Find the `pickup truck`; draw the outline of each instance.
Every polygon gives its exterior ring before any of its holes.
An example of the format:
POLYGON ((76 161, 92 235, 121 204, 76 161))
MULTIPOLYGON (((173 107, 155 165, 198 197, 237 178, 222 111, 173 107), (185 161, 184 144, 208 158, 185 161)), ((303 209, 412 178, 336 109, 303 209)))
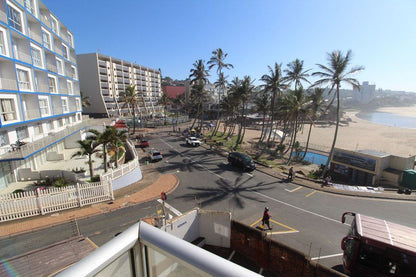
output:
POLYGON ((200 140, 198 138, 194 137, 190 136, 192 137, 187 137, 186 140, 186 144, 189 145, 196 146, 200 146, 201 144, 200 140))

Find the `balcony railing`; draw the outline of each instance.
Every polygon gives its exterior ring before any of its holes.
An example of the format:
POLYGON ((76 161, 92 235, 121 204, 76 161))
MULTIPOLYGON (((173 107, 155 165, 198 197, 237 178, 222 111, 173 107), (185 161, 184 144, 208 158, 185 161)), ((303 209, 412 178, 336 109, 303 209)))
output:
POLYGON ((90 120, 86 120, 81 123, 76 125, 70 126, 59 132, 49 134, 43 138, 30 143, 24 144, 26 145, 21 146, 19 150, 12 151, 10 147, 6 146, 0 148, 0 160, 4 160, 15 159, 20 160, 58 141, 71 134, 72 133, 82 129, 90 125, 92 121, 90 120))
POLYGON ((31 39, 32 39, 40 43, 41 45, 42 43, 42 39, 41 35, 36 33, 33 31, 31 31, 30 34, 31 39))
POLYGON ((15 57, 19 60, 23 61, 27 63, 32 63, 31 57, 30 55, 26 53, 21 51, 17 51, 17 57, 15 57))
POLYGON ((24 111, 25 119, 28 120, 39 118, 40 118, 40 113, 39 109, 29 109, 24 111))
POLYGON ((48 70, 53 72, 57 72, 57 68, 56 65, 51 64, 47 63, 47 68, 48 70))
POLYGON ((10 79, 1 78, 0 81, 0 89, 9 90, 17 90, 17 84, 16 80, 10 79))

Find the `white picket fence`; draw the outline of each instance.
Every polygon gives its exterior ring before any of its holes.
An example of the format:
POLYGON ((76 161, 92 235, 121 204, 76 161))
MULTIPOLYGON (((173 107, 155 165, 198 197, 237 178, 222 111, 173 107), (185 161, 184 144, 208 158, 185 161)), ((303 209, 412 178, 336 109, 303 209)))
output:
POLYGON ((0 222, 4 222, 33 216, 42 215, 59 211, 93 204, 114 199, 111 181, 105 180, 95 183, 87 183, 68 186, 61 188, 49 188, 41 190, 23 192, 0 195, 0 222))

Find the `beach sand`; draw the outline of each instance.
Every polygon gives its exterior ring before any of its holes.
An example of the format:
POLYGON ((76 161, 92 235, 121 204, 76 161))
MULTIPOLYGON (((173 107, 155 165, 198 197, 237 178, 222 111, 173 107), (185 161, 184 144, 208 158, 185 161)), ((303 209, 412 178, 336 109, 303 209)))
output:
MULTIPOLYGON (((336 147, 349 150, 374 150, 398 156, 406 157, 416 155, 416 129, 405 128, 401 128, 378 124, 358 118, 356 114, 360 111, 348 111, 344 118, 352 118, 348 124, 340 124, 337 138, 336 147)), ((332 143, 335 130, 335 125, 315 125, 312 129, 310 141, 310 148, 323 151, 329 152, 332 143)), ((376 110, 379 112, 386 112, 393 113, 405 116, 416 116, 416 106, 410 107, 386 107, 376 110)), ((309 129, 309 125, 305 125, 303 132, 298 132, 297 139, 302 145, 305 145, 309 129)), ((252 130, 246 133, 247 139, 259 137, 260 132, 252 130)))

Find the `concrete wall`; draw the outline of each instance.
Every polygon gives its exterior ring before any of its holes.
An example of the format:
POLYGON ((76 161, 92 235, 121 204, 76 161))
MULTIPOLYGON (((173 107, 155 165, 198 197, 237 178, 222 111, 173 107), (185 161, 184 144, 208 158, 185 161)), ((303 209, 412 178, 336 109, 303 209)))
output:
POLYGON ((415 156, 406 157, 390 156, 390 167, 395 169, 402 170, 410 169, 414 169, 415 156))
POLYGON ((46 154, 46 160, 49 161, 57 161, 64 160, 64 154, 59 154, 55 151, 51 151, 46 154))
POLYGON ((77 142, 78 140, 82 140, 82 131, 79 131, 64 139, 64 145, 65 149, 72 149, 79 148, 79 144, 77 142))
MULTIPOLYGON (((200 232, 198 210, 193 210, 189 212, 173 219, 170 222, 166 227, 166 231, 167 232, 173 235, 186 241, 191 242, 200 237, 200 232)), ((162 229, 163 231, 165 229, 163 226, 162 229)))
POLYGON ((112 180, 113 190, 116 190, 130 185, 141 180, 143 178, 140 166, 138 166, 130 172, 119 178, 112 180))
POLYGON ((232 220, 231 225, 231 248, 238 253, 243 255, 252 261, 258 266, 263 268, 265 272, 272 273, 273 276, 290 277, 296 277, 300 276, 307 277, 325 277, 346 276, 346 275, 312 261, 304 254, 281 243, 264 236, 264 234, 260 231, 238 222, 232 220))
POLYGON ((227 212, 206 211, 200 210, 199 215, 199 230, 200 236, 205 238, 205 243, 210 245, 223 247, 230 248, 231 224, 231 213, 227 212))

